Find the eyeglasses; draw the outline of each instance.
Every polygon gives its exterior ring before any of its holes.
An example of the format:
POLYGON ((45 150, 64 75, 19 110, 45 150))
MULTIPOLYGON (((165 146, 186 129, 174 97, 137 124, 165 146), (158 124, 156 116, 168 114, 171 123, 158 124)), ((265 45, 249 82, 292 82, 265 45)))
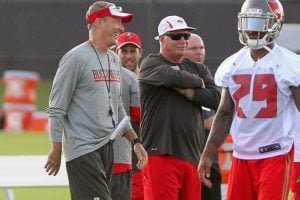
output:
POLYGON ((189 33, 165 33, 167 34, 163 34, 169 37, 173 40, 177 41, 181 39, 183 36, 184 40, 188 40, 191 36, 191 34, 189 33))

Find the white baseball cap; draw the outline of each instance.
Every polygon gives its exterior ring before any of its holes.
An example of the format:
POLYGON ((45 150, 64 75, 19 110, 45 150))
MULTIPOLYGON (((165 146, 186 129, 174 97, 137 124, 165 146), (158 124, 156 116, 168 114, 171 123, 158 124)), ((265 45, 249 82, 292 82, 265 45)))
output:
POLYGON ((160 23, 159 22, 158 31, 158 36, 155 37, 156 40, 160 39, 159 38, 159 36, 163 35, 168 32, 172 31, 181 30, 186 30, 191 31, 197 29, 192 27, 187 26, 187 25, 184 19, 178 16, 174 15, 172 16, 168 16, 162 19, 160 23))

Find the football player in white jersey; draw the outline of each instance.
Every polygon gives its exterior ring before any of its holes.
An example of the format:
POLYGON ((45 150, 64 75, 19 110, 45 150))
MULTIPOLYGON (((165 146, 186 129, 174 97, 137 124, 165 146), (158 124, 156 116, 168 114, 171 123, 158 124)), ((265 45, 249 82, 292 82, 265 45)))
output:
POLYGON ((207 142, 199 163, 198 172, 204 184, 211 186, 209 178, 211 162, 210 157, 215 154, 220 146, 224 141, 228 133, 232 134, 234 148, 232 165, 227 194, 227 199, 233 200, 237 199, 252 200, 278 200, 287 199, 293 150, 293 136, 296 131, 294 119, 300 107, 300 57, 292 52, 276 44, 275 40, 280 33, 284 16, 283 8, 279 0, 246 0, 242 6, 241 11, 238 15, 238 24, 239 40, 245 47, 225 60, 219 67, 215 76, 215 83, 222 88, 222 98, 207 142))

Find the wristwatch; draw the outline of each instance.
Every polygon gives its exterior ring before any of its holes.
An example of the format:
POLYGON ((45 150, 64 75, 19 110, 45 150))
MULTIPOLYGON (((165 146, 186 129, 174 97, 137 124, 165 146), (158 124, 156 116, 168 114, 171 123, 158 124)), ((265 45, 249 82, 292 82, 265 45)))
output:
POLYGON ((136 137, 138 138, 136 138, 132 141, 133 143, 134 146, 136 143, 144 144, 143 143, 140 138, 136 137))

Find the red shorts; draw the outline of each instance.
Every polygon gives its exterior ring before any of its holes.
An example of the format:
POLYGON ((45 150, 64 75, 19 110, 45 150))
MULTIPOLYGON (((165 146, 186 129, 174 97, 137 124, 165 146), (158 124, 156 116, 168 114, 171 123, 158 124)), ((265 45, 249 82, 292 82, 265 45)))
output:
POLYGON ((300 200, 300 183, 299 179, 297 182, 297 180, 300 176, 300 162, 294 162, 293 164, 291 180, 291 189, 293 197, 293 200, 300 200))
POLYGON ((143 180, 143 176, 141 172, 134 172, 132 176, 132 187, 131 196, 131 200, 144 200, 144 195, 143 180))
POLYGON ((198 177, 197 166, 188 162, 172 157, 165 155, 157 155, 153 156, 149 156, 148 163, 142 172, 144 176, 144 200, 176 200, 180 199, 189 200, 196 200, 200 199, 201 189, 201 185, 200 180, 198 177))
POLYGON ((262 200, 280 200, 287 199, 289 187, 291 168, 292 157, 292 153, 288 153, 290 154, 277 156, 271 158, 252 160, 244 160, 238 159, 233 157, 232 162, 231 173, 229 179, 228 189, 227 194, 227 199, 234 200, 251 200, 255 199, 262 200))

